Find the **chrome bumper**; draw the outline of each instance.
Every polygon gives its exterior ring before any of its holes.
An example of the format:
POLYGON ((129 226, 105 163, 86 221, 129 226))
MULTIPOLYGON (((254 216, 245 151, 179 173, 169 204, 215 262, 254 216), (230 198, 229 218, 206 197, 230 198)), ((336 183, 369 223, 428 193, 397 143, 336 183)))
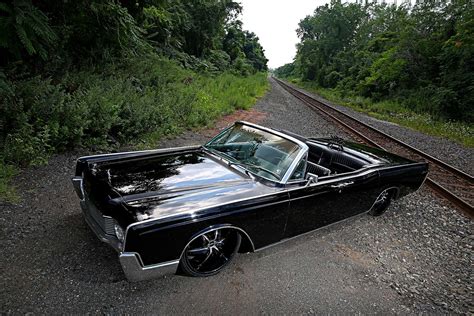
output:
POLYGON ((179 264, 179 260, 170 261, 154 265, 143 266, 141 259, 138 253, 130 252, 123 252, 119 254, 119 259, 122 266, 124 272, 128 280, 133 282, 146 280, 156 278, 162 276, 176 273, 179 264))
POLYGON ((72 180, 74 187, 80 199, 80 203, 84 216, 86 222, 98 238, 103 242, 107 243, 119 253, 119 260, 126 277, 130 281, 140 281, 155 278, 166 275, 176 273, 179 264, 179 260, 170 261, 158 264, 144 266, 139 254, 135 252, 123 252, 123 244, 115 237, 105 233, 96 221, 91 215, 90 202, 84 192, 82 177, 73 177, 72 180))

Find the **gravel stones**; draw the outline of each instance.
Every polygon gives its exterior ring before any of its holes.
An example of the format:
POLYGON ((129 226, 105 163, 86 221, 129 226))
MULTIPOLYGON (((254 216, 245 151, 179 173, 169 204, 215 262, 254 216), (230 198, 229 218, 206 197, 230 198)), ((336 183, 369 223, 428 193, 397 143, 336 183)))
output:
MULTIPOLYGON (((403 141, 441 160, 445 161, 461 170, 470 174, 474 174, 474 149, 464 147, 460 144, 454 142, 444 138, 428 135, 399 125, 391 122, 382 121, 359 112, 347 107, 341 106, 322 98, 316 94, 305 91, 305 93, 316 99, 329 104, 363 122, 403 141)), ((290 84, 293 87, 301 91, 301 89, 290 84)))
MULTIPOLYGON (((14 180, 23 201, 17 205, 2 204, 0 225, 2 245, 0 289, 0 313, 25 313, 32 312, 42 314, 74 313, 193 314, 254 314, 258 313, 285 314, 327 314, 358 313, 367 314, 474 313, 472 281, 473 237, 472 222, 445 204, 426 189, 395 202, 383 216, 375 217, 363 215, 258 252, 236 256, 235 262, 219 274, 209 278, 193 278, 176 275, 138 283, 128 283, 125 279, 115 252, 96 238, 84 222, 77 198, 70 183, 70 177, 74 172, 74 160, 83 153, 71 153, 53 157, 47 166, 26 169, 14 180)), ((346 134, 290 95, 271 80, 271 91, 258 101, 254 109, 263 115, 258 115, 262 125, 283 129, 313 137, 334 135, 347 138, 346 134)), ((181 146, 202 143, 209 138, 200 132, 189 131, 176 138, 162 140, 160 147, 181 146)), ((445 150, 434 146, 431 151, 445 150)))

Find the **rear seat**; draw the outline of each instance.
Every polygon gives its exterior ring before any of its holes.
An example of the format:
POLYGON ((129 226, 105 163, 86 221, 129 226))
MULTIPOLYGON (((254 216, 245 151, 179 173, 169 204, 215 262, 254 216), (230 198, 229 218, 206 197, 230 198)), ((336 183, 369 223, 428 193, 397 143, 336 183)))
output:
POLYGON ((332 155, 331 160, 329 166, 332 167, 330 166, 346 167, 353 170, 357 170, 361 168, 368 163, 351 155, 338 151, 334 151, 332 155))
POLYGON ((330 169, 338 169, 346 171, 351 171, 359 169, 368 163, 367 162, 354 156, 339 150, 330 148, 328 146, 307 142, 309 149, 309 160, 323 167, 330 169))

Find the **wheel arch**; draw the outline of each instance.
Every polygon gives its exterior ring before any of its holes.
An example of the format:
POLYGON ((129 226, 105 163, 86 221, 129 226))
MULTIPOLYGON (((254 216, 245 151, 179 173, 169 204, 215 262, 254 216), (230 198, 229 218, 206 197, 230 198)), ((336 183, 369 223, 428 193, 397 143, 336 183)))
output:
MULTIPOLYGON (((394 199, 392 200, 395 200, 399 198, 400 192, 400 187, 396 186, 392 186, 387 188, 383 191, 387 190, 394 191, 395 191, 395 192, 392 198, 394 199)), ((383 192, 382 190, 381 194, 383 192)))

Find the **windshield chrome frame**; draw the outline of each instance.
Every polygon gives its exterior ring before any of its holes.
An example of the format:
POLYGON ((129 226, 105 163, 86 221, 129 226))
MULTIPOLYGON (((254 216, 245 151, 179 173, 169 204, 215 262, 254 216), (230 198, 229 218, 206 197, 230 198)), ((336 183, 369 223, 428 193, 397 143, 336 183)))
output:
MULTIPOLYGON (((262 126, 244 121, 236 121, 236 122, 223 130, 214 137, 203 146, 205 148, 210 143, 231 128, 233 128, 236 124, 240 124, 248 126, 254 128, 258 130, 264 131, 275 135, 297 144, 300 149, 298 153, 282 178, 278 181, 259 175, 255 175, 257 176, 276 183, 283 184, 283 185, 287 184, 289 179, 293 173, 298 164, 300 160, 304 158, 308 152, 308 146, 303 142, 293 137, 280 132, 271 128, 267 128, 262 126)), ((227 161, 231 162, 224 156, 218 155, 223 159, 227 161)), ((239 167, 251 172, 251 171, 239 165, 239 167)), ((251 173, 256 174, 254 172, 251 173)))

